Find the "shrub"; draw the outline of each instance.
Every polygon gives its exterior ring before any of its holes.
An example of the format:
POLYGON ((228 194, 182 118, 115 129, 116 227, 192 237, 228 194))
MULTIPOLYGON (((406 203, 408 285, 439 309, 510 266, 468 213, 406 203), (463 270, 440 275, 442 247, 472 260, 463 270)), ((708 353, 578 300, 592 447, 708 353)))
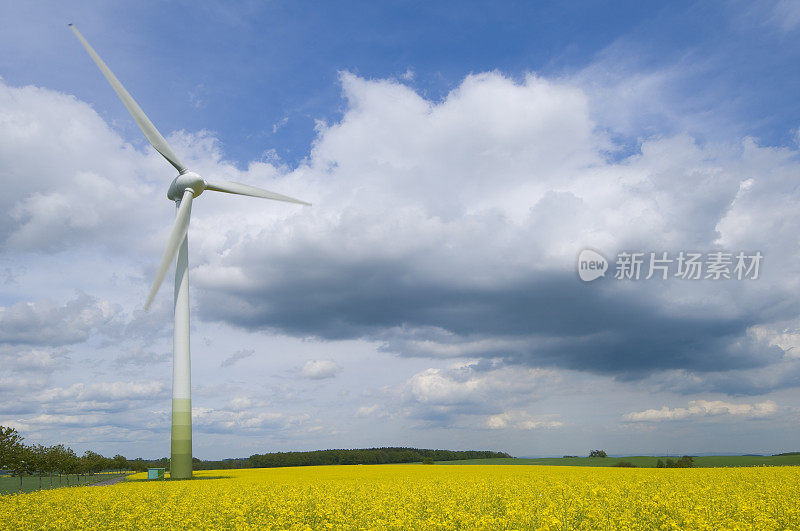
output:
POLYGON ((434 459, 430 457, 425 457, 422 462, 422 464, 431 465, 435 464, 434 463, 434 459))
POLYGON ((659 468, 665 468, 665 466, 664 462, 660 459, 659 459, 656 464, 656 467, 659 468))
POLYGON ((636 465, 630 462, 626 461, 620 461, 613 465, 615 467, 623 467, 634 468, 637 466, 636 465))
POLYGON ((684 455, 676 461, 669 459, 666 460, 666 468, 690 468, 694 466, 693 459, 691 456, 684 455))

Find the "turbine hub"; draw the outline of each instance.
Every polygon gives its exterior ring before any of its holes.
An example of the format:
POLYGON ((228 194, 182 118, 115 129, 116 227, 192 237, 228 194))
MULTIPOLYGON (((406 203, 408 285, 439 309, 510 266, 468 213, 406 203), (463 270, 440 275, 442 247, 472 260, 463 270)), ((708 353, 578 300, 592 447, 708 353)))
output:
POLYGON ((190 171, 186 171, 177 176, 172 182, 168 190, 167 196, 170 200, 177 201, 182 198, 185 190, 188 189, 192 190, 194 197, 198 196, 205 190, 207 185, 203 178, 196 173, 190 171))

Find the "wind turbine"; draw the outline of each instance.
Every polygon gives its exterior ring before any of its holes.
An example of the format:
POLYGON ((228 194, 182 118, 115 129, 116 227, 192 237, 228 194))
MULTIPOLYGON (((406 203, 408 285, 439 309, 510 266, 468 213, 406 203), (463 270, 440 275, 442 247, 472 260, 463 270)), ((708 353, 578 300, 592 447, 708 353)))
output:
POLYGON ((180 161, 166 141, 127 91, 86 40, 73 25, 69 26, 117 94, 152 146, 179 172, 168 188, 167 197, 175 202, 177 210, 176 219, 144 308, 148 310, 173 261, 177 257, 174 292, 173 385, 170 470, 172 478, 183 479, 192 478, 190 354, 190 336, 188 285, 188 240, 187 236, 193 199, 208 190, 295 203, 310 206, 310 203, 244 184, 225 181, 206 181, 199 175, 191 171, 180 161))

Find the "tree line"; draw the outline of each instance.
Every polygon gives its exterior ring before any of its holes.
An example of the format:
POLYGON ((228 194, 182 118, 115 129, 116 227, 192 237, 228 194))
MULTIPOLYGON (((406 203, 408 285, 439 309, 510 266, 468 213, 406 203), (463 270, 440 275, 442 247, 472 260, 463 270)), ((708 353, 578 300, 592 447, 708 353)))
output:
POLYGON ((512 456, 504 452, 482 451, 458 451, 393 447, 381 447, 362 449, 333 449, 298 452, 279 452, 263 454, 255 454, 243 459, 228 459, 220 461, 195 461, 195 469, 269 468, 275 467, 334 465, 381 464, 423 462, 427 460, 442 461, 495 458, 507 458, 512 456))
MULTIPOLYGON (((232 458, 220 460, 201 460, 193 457, 193 470, 211 470, 257 468, 333 465, 382 464, 423 462, 427 460, 446 461, 470 459, 507 458, 512 456, 504 452, 480 451, 458 451, 423 449, 396 447, 384 447, 364 449, 334 449, 298 452, 280 452, 261 454, 254 454, 246 458, 232 458)), ((145 471, 149 468, 170 468, 169 458, 164 457, 156 460, 147 460, 140 458, 126 460, 126 470, 145 471)))
MULTIPOLYGON (((334 465, 379 464, 425 462, 429 460, 446 461, 470 459, 507 458, 512 456, 504 452, 480 451, 458 451, 423 449, 399 447, 383 447, 364 449, 334 449, 298 452, 280 452, 261 454, 254 454, 246 458, 235 458, 219 460, 201 460, 193 457, 193 470, 209 470, 280 467, 334 465)), ((162 468, 169 469, 169 458, 165 457, 155 460, 127 459, 127 470, 143 471, 149 468, 162 468)))
POLYGON ((97 473, 106 470, 127 470, 127 461, 122 455, 117 455, 112 458, 108 458, 92 451, 86 451, 82 456, 78 456, 72 449, 61 444, 50 446, 44 446, 40 444, 26 445, 23 438, 14 428, 0 426, 0 470, 8 472, 19 478, 21 492, 23 476, 39 476, 39 489, 42 488, 43 478, 48 477, 51 488, 56 476, 60 487, 64 476, 69 487, 69 475, 83 476, 97 473))

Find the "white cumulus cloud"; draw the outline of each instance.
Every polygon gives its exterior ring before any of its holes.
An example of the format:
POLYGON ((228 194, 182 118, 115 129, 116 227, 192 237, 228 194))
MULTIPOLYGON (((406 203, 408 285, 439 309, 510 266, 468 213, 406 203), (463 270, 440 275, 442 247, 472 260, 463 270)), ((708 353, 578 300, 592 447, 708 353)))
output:
POLYGON ((777 413, 779 409, 776 403, 770 400, 752 404, 744 403, 739 404, 722 401, 693 400, 684 408, 670 408, 665 406, 660 409, 650 409, 642 411, 628 413, 623 416, 624 420, 631 422, 654 422, 708 417, 727 416, 739 418, 763 418, 772 416, 777 413))
POLYGON ((299 374, 301 378, 315 380, 331 378, 335 377, 342 369, 337 363, 331 360, 308 360, 303 366, 299 374))
POLYGON ((489 416, 486 422, 486 426, 491 429, 517 429, 521 430, 546 429, 550 429, 562 427, 564 423, 560 421, 552 419, 552 417, 542 418, 538 418, 531 415, 525 411, 516 410, 489 416))

